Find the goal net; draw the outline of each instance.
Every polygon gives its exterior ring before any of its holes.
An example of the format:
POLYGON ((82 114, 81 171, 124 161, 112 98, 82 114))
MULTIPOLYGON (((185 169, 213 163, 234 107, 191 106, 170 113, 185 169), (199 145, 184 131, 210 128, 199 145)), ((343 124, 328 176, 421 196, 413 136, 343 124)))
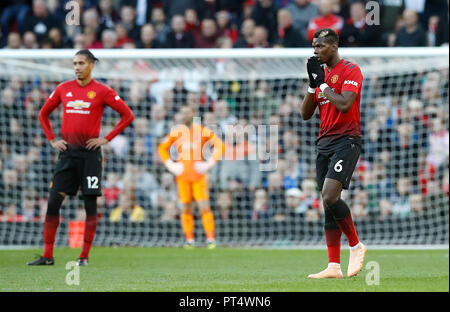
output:
MULTIPOLYGON (((184 243, 175 179, 162 164, 156 148, 162 139, 180 119, 179 109, 184 104, 197 110, 197 121, 213 131, 225 141, 225 156, 208 174, 211 207, 215 217, 217 243, 223 246, 275 246, 324 245, 323 210, 315 179, 315 144, 320 124, 318 112, 307 122, 300 118, 299 107, 307 89, 306 59, 312 54, 311 49, 256 49, 214 50, 92 50, 101 61, 94 68, 94 77, 112 87, 132 109, 135 115, 133 124, 103 148, 104 164, 102 194, 98 199, 100 217, 94 246, 179 246, 184 243)), ((448 103, 449 73, 448 48, 379 48, 375 49, 340 49, 340 56, 359 65, 364 77, 361 99, 361 117, 363 137, 363 150, 348 190, 341 195, 351 208, 360 239, 370 245, 443 245, 449 242, 449 110, 448 103)), ((0 129, 1 169, 0 192, 0 245, 43 246, 42 224, 46 208, 46 200, 57 155, 45 138, 37 117, 39 110, 59 82, 74 78, 72 67, 73 50, 40 50, 20 51, 2 50, 0 54, 0 129)), ((82 199, 80 194, 64 200, 56 245, 76 247, 81 245, 85 219, 82 199)), ((102 135, 108 134, 121 117, 108 107, 102 120, 102 135)), ((195 209, 195 235, 197 243, 205 242, 200 213, 195 209)), ((62 109, 51 114, 52 128, 59 138, 62 109)))

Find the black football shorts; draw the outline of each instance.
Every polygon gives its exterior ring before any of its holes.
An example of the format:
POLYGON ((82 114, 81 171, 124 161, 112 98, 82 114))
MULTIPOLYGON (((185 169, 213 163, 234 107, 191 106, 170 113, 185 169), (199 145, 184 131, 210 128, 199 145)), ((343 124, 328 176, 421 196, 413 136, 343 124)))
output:
POLYGON ((327 153, 323 152, 319 152, 316 159, 316 174, 318 187, 321 193, 325 179, 328 178, 340 181, 343 185, 343 189, 348 189, 350 181, 359 158, 361 151, 361 145, 348 141, 344 141, 337 146, 334 150, 327 153))
POLYGON ((81 189, 83 195, 90 195, 101 196, 102 162, 102 154, 100 148, 96 150, 92 151, 85 149, 73 149, 69 148, 59 154, 53 179, 50 188, 57 192, 63 192, 69 195, 76 195, 79 189, 81 189))

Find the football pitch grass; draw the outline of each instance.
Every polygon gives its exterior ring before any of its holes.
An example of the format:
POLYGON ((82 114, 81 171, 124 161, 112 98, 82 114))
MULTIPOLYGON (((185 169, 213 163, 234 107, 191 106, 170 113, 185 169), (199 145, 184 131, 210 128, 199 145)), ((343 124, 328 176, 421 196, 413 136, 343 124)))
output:
MULTIPOLYGON (((0 250, 0 292, 46 292, 50 291, 75 292, 108 292, 112 291, 123 292, 291 292, 434 292, 449 291, 449 250, 371 250, 369 246, 364 268, 356 277, 342 279, 312 280, 307 278, 307 274, 319 272, 327 266, 327 250, 283 249, 253 249, 219 248, 212 250, 201 248, 186 250, 181 248, 95 247, 91 250, 89 267, 79 267, 79 285, 67 285, 66 277, 73 282, 72 266, 65 267, 68 262, 77 260, 79 249, 55 248, 55 266, 27 266, 26 263, 34 259, 38 253, 42 253, 42 249, 8 250, 0 250)), ((342 269, 345 277, 348 263, 348 248, 343 248, 341 255, 342 269)))

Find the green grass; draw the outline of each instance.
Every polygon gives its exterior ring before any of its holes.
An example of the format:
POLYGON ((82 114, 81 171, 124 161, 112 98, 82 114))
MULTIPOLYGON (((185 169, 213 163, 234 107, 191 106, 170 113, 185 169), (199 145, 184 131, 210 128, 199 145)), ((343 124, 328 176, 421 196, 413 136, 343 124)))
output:
MULTIPOLYGON (((307 274, 319 272, 327 265, 327 250, 238 249, 228 248, 185 250, 181 248, 136 248, 132 247, 114 248, 93 247, 89 266, 80 268, 80 285, 66 285, 66 276, 69 272, 66 268, 66 263, 77 258, 79 254, 78 249, 60 248, 55 249, 55 266, 27 267, 26 262, 33 260, 36 253, 42 253, 42 250, 0 250, 0 292, 11 291, 91 291, 202 292, 229 292, 233 291, 246 292, 320 292, 341 291, 374 292, 413 291, 449 291, 449 250, 368 250, 366 263, 373 261, 379 264, 379 285, 368 285, 366 281, 373 272, 366 267, 357 277, 338 280, 307 280, 307 274)), ((343 250, 341 259, 344 276, 348 260, 348 250, 343 250)))

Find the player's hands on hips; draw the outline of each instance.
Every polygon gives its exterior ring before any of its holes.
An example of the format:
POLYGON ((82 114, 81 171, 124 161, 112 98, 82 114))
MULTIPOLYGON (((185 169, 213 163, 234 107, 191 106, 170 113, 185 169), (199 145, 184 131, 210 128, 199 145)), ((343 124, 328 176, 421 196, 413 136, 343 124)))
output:
POLYGON ((194 165, 195 170, 200 174, 204 174, 210 170, 215 164, 216 162, 215 160, 211 158, 210 160, 204 161, 195 162, 194 165))
POLYGON ((183 172, 184 168, 183 164, 180 162, 175 162, 170 159, 164 162, 164 163, 166 167, 170 172, 176 176, 178 176, 183 172))
POLYGON ((61 152, 66 150, 67 148, 67 142, 64 140, 56 140, 54 139, 50 141, 51 146, 61 152))
POLYGON ((90 150, 94 150, 102 146, 103 145, 107 144, 109 142, 107 139, 103 138, 92 138, 86 141, 86 148, 90 150))
POLYGON ((312 77, 316 86, 319 87, 325 82, 325 73, 318 60, 317 57, 313 56, 308 59, 308 62, 312 77))

